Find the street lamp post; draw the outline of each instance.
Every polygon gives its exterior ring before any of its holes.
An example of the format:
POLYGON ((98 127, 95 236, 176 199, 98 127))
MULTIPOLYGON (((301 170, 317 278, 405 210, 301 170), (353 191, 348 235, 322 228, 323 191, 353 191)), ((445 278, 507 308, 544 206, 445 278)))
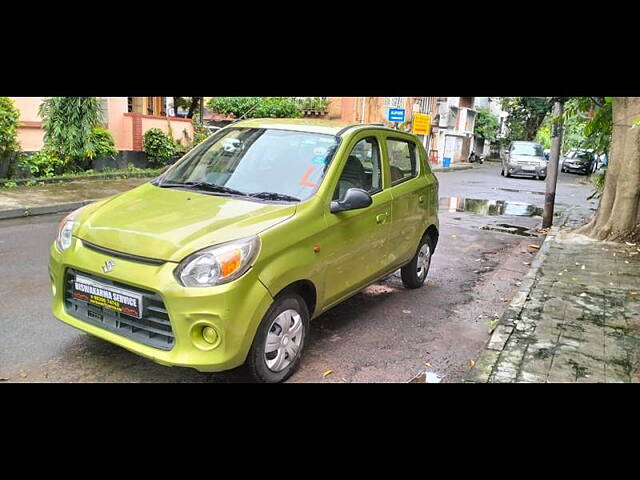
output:
POLYGON ((550 156, 547 167, 546 188, 542 227, 547 228, 551 227, 553 220, 558 170, 559 159, 561 151, 563 130, 563 125, 562 121, 565 99, 561 97, 555 99, 553 111, 552 132, 552 141, 551 145, 550 156))

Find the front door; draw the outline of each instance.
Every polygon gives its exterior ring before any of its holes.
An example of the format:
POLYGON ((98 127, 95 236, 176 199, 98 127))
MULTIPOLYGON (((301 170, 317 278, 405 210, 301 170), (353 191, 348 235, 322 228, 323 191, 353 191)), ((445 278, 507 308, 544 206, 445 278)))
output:
POLYGON ((340 199, 349 188, 362 188, 372 196, 373 204, 367 208, 331 214, 328 207, 325 215, 327 224, 326 236, 322 243, 326 253, 325 290, 324 307, 331 306, 372 281, 385 272, 389 265, 388 252, 388 241, 391 216, 391 194, 384 187, 383 165, 379 138, 373 135, 362 134, 353 140, 351 149, 347 159, 343 161, 342 171, 335 189, 333 199, 340 199))

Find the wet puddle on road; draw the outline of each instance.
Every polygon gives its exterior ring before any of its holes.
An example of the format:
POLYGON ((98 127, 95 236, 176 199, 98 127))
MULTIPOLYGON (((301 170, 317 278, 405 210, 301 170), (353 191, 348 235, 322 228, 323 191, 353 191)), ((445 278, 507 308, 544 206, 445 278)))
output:
POLYGON ((459 212, 473 213, 478 215, 491 216, 511 215, 514 216, 542 216, 543 209, 527 203, 496 200, 492 200, 474 199, 462 197, 442 197, 439 202, 440 210, 452 213, 459 212))
POLYGON ((515 225, 503 224, 497 224, 495 225, 487 225, 479 228, 482 230, 493 231, 512 234, 527 237, 537 237, 537 234, 529 233, 529 229, 525 227, 515 225))
POLYGON ((498 190, 510 192, 519 193, 527 193, 539 195, 545 195, 545 192, 535 191, 520 190, 516 189, 507 188, 495 187, 494 190, 498 190))

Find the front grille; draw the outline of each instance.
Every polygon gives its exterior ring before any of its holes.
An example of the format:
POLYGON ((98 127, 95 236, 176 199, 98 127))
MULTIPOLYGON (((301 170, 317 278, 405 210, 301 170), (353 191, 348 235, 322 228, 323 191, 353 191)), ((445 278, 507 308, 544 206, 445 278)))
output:
POLYGON ((72 269, 67 269, 65 275, 65 282, 64 295, 66 312, 77 319, 120 335, 146 345, 163 350, 170 350, 175 345, 175 339, 168 313, 161 297, 155 293, 72 269), (71 296, 71 292, 76 273, 102 283, 132 291, 142 296, 142 315, 140 319, 76 299, 71 296))
POLYGON ((131 261, 147 264, 156 265, 162 265, 167 262, 165 260, 157 259, 135 255, 117 251, 96 245, 85 240, 82 240, 82 245, 89 249, 111 256, 124 259, 131 261))

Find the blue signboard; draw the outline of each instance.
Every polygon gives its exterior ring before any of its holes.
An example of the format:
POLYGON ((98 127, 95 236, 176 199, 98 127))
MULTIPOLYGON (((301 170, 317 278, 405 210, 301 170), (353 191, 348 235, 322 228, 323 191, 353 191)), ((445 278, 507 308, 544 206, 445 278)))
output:
POLYGON ((389 108, 387 114, 387 120, 390 122, 404 122, 405 120, 405 109, 395 108, 389 108))

